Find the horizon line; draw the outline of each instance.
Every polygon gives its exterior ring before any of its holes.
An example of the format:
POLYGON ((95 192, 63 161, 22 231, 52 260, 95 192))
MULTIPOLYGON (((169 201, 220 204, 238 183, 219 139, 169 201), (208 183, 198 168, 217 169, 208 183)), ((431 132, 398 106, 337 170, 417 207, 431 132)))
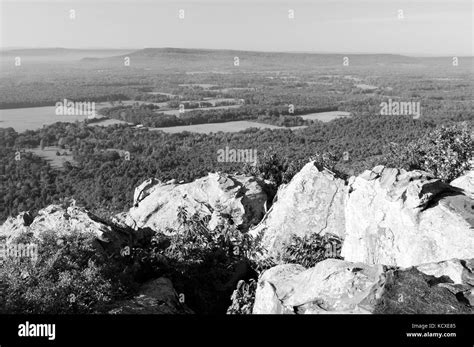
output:
POLYGON ((167 46, 155 47, 92 47, 54 47, 50 46, 48 47, 8 46, 6 47, 0 47, 0 51, 20 50, 24 49, 37 50, 55 49, 74 50, 123 50, 138 51, 146 49, 168 49, 199 50, 222 51, 238 51, 262 53, 305 54, 334 54, 341 55, 345 54, 364 55, 395 55, 418 58, 435 57, 443 58, 444 57, 468 57, 473 58, 474 54, 469 55, 461 54, 450 54, 440 55, 436 54, 410 53, 380 52, 366 52, 362 51, 354 52, 315 51, 303 51, 293 50, 285 51, 277 50, 273 51, 263 50, 236 49, 228 48, 207 48, 185 47, 171 47, 167 46))

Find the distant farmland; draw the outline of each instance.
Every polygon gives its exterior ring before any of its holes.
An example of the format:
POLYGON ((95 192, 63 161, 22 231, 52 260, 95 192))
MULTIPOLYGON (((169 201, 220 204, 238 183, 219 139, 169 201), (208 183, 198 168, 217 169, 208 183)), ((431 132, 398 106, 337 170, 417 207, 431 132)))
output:
POLYGON ((348 112, 342 111, 332 111, 328 112, 321 112, 304 115, 299 116, 305 120, 318 120, 324 122, 328 122, 338 118, 345 117, 352 115, 348 112))
POLYGON ((208 123, 195 125, 179 126, 170 127, 154 128, 149 128, 149 130, 155 131, 160 130, 169 133, 177 133, 181 132, 186 131, 197 133, 215 133, 220 131, 225 132, 238 132, 247 129, 251 128, 268 129, 294 129, 305 128, 301 127, 285 128, 272 125, 259 123, 248 121, 231 121, 233 122, 217 123, 208 123))
POLYGON ((42 158, 50 163, 51 167, 61 170, 63 169, 63 165, 65 162, 69 162, 73 165, 78 164, 74 160, 72 154, 69 150, 62 149, 58 147, 52 146, 46 146, 43 150, 39 148, 29 149, 27 151, 36 155, 37 156, 42 158), (61 155, 57 155, 58 151, 61 155), (63 153, 68 153, 64 155, 63 153))

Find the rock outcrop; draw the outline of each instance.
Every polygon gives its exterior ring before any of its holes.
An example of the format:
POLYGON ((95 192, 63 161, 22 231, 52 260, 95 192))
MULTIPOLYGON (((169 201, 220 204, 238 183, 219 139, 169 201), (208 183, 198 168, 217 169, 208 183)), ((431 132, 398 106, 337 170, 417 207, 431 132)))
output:
MULTIPOLYGON (((370 265, 333 259, 326 259, 310 269, 305 269, 299 265, 289 264, 279 265, 264 272, 258 281, 253 314, 316 314, 341 313, 474 313, 465 297, 471 295, 473 286, 465 281, 456 288, 453 280, 447 276, 437 277, 426 274, 414 267, 406 269, 393 268, 380 265, 370 265)), ((424 271, 431 272, 437 265, 424 265, 424 271)), ((466 270, 471 275, 473 274, 470 270, 466 270)))
POLYGON ((194 313, 184 303, 184 296, 179 296, 176 292, 170 279, 162 277, 143 284, 138 293, 134 298, 117 303, 114 308, 109 311, 110 314, 189 314, 194 313))
POLYGON ((122 248, 151 237, 153 231, 144 229, 136 231, 130 228, 125 228, 109 223, 90 213, 83 208, 75 206, 64 207, 59 205, 52 205, 40 210, 36 216, 28 218, 28 223, 25 222, 24 214, 20 214, 17 218, 9 217, 0 228, 0 236, 9 240, 14 239, 25 234, 30 235, 41 241, 45 235, 54 232, 54 236, 58 238, 76 233, 87 234, 91 235, 91 240, 96 249, 101 252, 120 252, 122 248))
POLYGON ((474 224, 473 201, 459 189, 444 183, 421 171, 405 171, 379 166, 350 180, 348 197, 345 208, 346 236, 343 243, 341 255, 345 260, 370 264, 381 264, 405 267, 455 258, 470 258, 474 253, 474 224))
MULTIPOLYGON (((151 178, 135 189, 133 207, 127 212, 116 216, 114 222, 108 222, 75 205, 67 207, 52 205, 40 210, 34 218, 28 212, 9 218, 0 228, 0 240, 16 238, 26 234, 41 240, 46 234, 54 232, 56 237, 86 232, 99 252, 120 254, 124 247, 143 242, 149 245, 154 231, 169 232, 179 231, 181 212, 202 217, 211 229, 231 225, 260 238, 264 256, 282 263, 282 253, 293 236, 330 235, 342 240, 342 259, 325 259, 309 269, 296 264, 280 264, 266 271, 259 277, 252 313, 281 314, 340 313, 474 313, 474 205, 471 173, 447 184, 422 171, 408 171, 378 166, 346 181, 310 162, 286 185, 280 187, 270 210, 265 214, 268 200, 264 182, 251 177, 214 173, 190 183, 178 185, 175 180, 163 183, 151 178)), ((162 277, 144 284, 136 297, 118 303, 111 313, 153 314, 190 313, 189 309, 181 302, 170 280, 162 277)), ((237 263, 234 275, 219 290, 232 290, 241 279, 254 278, 248 262, 237 263)), ((246 300, 244 310, 250 310, 246 300)))
POLYGON ((149 227, 156 231, 161 231, 166 233, 168 229, 176 230, 180 228, 178 215, 181 208, 189 215, 197 214, 202 217, 209 217, 209 227, 213 229, 220 225, 227 223, 236 226, 242 231, 246 231, 249 227, 258 223, 265 213, 264 208, 267 198, 262 182, 252 177, 215 173, 211 173, 207 176, 187 184, 177 184, 173 181, 162 183, 152 179, 147 180, 135 190, 134 199, 134 206, 126 213, 117 216, 118 221, 135 229, 149 227))
POLYGON ((249 231, 253 236, 262 238, 262 247, 267 253, 263 256, 272 257, 279 264, 281 255, 293 234, 302 237, 314 234, 331 234, 343 239, 341 256, 348 261, 405 267, 455 258, 470 258, 474 253, 474 200, 461 189, 442 182, 423 171, 408 171, 378 166, 356 177, 351 177, 346 183, 327 170, 318 170, 313 163, 308 163, 289 183, 278 190, 275 203, 259 225, 249 231))
POLYGON ((330 171, 318 169, 313 161, 304 166, 302 170, 294 176, 288 184, 279 188, 274 203, 265 217, 257 227, 251 230, 251 234, 256 236, 262 233, 262 247, 268 251, 268 255, 278 258, 281 252, 292 236, 304 237, 315 233, 323 235, 330 234, 343 238, 345 233, 345 223, 344 208, 347 195, 347 187, 344 181, 335 177, 330 171))

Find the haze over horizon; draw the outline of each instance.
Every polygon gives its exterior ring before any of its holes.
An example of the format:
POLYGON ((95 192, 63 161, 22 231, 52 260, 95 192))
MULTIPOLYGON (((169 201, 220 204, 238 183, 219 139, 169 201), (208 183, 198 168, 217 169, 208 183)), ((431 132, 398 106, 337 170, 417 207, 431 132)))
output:
POLYGON ((181 48, 245 50, 249 51, 354 54, 398 54, 412 56, 473 56, 472 2, 468 0, 406 1, 397 2, 389 0, 376 1, 371 0, 356 4, 349 1, 294 1, 289 3, 262 1, 257 2, 224 0, 220 2, 191 0, 175 4, 168 1, 83 1, 2 1, 0 2, 1 22, 0 48, 47 48, 104 49, 181 48), (70 9, 75 10, 75 19, 70 18, 70 9), (294 10, 294 19, 289 19, 289 10, 294 10), (184 10, 184 18, 179 18, 180 9, 184 10), (403 19, 398 18, 399 10, 403 10, 403 19))
MULTIPOLYGON (((137 52, 144 49, 172 49, 195 50, 229 51, 244 51, 260 53, 307 54, 318 54, 322 55, 327 54, 341 55, 345 54, 356 55, 397 55, 418 58, 440 58, 451 57, 451 55, 443 54, 445 55, 437 54, 404 54, 388 52, 350 52, 336 51, 332 52, 320 51, 283 51, 261 50, 241 50, 230 48, 206 48, 184 47, 133 47, 129 48, 125 47, 0 47, 0 51, 31 50, 38 50, 59 49, 72 50, 97 51, 101 50, 106 51, 124 51, 137 52)), ((461 57, 474 58, 474 54, 467 55, 455 55, 461 57)))

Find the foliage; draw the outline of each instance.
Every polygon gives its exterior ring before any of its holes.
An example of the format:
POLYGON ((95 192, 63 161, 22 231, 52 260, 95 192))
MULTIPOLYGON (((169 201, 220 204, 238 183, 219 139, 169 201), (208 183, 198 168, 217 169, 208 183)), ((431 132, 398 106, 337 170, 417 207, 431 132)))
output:
POLYGON ((281 180, 283 184, 288 184, 291 180, 302 168, 305 164, 307 162, 303 161, 291 161, 284 172, 282 174, 282 178, 281 180))
POLYGON ((54 232, 45 232, 40 240, 30 238, 30 242, 38 242, 38 257, 36 262, 29 258, 7 258, 0 268, 0 282, 1 286, 0 305, 0 312, 7 313, 46 313, 50 314, 67 313, 86 313, 103 312, 109 303, 122 296, 126 293, 125 285, 112 277, 103 276, 108 265, 107 259, 101 258, 93 246, 93 235, 85 233, 76 233, 66 236, 57 237, 54 232))
POLYGON ((288 163, 284 160, 274 151, 270 150, 271 151, 265 151, 263 155, 258 158, 256 165, 247 165, 244 170, 245 173, 262 178, 262 179, 270 181, 278 187, 283 181, 283 175, 286 171, 288 167, 288 163))
POLYGON ((472 160, 474 152, 474 144, 471 131, 466 126, 462 127, 456 126, 443 126, 433 132, 427 137, 422 140, 420 146, 420 152, 424 153, 423 158, 422 168, 427 171, 433 173, 433 175, 446 181, 450 181, 462 175, 464 171, 469 169, 469 161, 472 160))
MULTIPOLYGON (((230 224, 212 230, 207 227, 208 220, 196 214, 190 215, 183 207, 179 211, 180 227, 176 230, 168 230, 164 233, 156 233, 150 246, 140 249, 140 268, 149 269, 150 273, 160 269, 159 275, 169 277, 177 291, 185 295, 187 305, 194 311, 198 313, 224 313, 228 306, 231 294, 240 277, 251 278, 256 277, 256 272, 252 269, 253 265, 249 258, 254 257, 259 248, 250 235, 242 233, 230 224)), ((155 272, 153 276, 159 276, 155 272)))
POLYGON ((251 281, 246 282, 242 280, 238 282, 237 287, 234 291, 231 297, 232 303, 228 309, 226 314, 252 314, 252 311, 255 300, 255 296, 257 287, 257 281, 253 279, 249 280, 251 281))
POLYGON ((342 242, 338 237, 327 234, 322 236, 318 234, 313 234, 304 237, 300 237, 293 235, 284 249, 281 255, 281 260, 285 263, 290 263, 299 264, 307 268, 311 268, 316 264, 321 261, 328 258, 340 258, 340 250, 342 242))
POLYGON ((390 144, 386 161, 388 165, 409 170, 418 169, 426 171, 432 174, 436 177, 448 182, 458 177, 470 168, 469 161, 473 159, 474 147, 472 135, 472 130, 465 124, 459 125, 441 126, 430 133, 426 136, 411 142, 408 145, 390 144))
POLYGON ((314 161, 319 170, 325 168, 334 172, 337 177, 344 178, 347 176, 336 167, 341 158, 330 152, 325 152, 321 154, 317 153, 310 156, 304 160, 291 160, 286 158, 282 158, 278 153, 270 148, 270 150, 264 152, 263 156, 259 157, 256 165, 247 164, 244 168, 244 173, 259 177, 265 180, 269 180, 276 188, 282 184, 288 184, 291 180, 303 167, 308 161, 314 161))

